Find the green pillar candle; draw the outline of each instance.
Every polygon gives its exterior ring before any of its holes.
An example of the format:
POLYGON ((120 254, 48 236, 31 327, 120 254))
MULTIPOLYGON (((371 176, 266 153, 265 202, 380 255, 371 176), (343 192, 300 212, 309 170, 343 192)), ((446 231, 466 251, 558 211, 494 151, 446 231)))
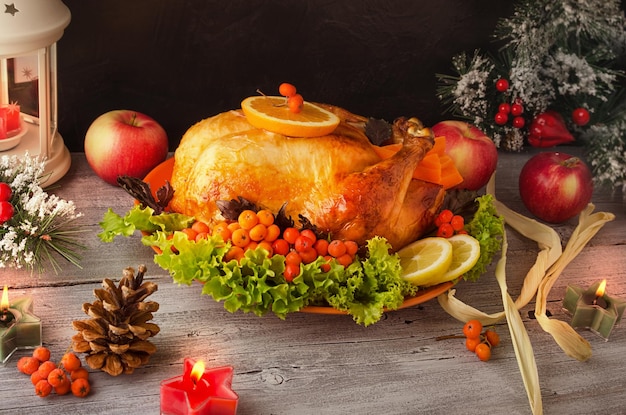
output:
POLYGON ((613 329, 621 320, 623 313, 626 308, 626 301, 616 298, 608 296, 604 289, 598 290, 603 283, 599 282, 592 285, 586 290, 578 286, 572 285, 567 287, 566 294, 563 302, 563 306, 572 316, 571 326, 575 328, 587 328, 607 341, 613 329))
MULTIPOLYGON (((4 365, 17 349, 29 349, 41 346, 41 322, 39 318, 32 314, 33 308, 33 303, 31 297, 22 297, 10 303, 9 308, 4 305, 0 311, 0 363, 4 365)), ((6 287, 2 297, 8 301, 6 287)))

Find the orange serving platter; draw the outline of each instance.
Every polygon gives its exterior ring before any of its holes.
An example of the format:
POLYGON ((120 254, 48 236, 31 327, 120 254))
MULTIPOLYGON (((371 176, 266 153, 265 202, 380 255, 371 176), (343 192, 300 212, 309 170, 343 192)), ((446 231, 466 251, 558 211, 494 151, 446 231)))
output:
MULTIPOLYGON (((421 304, 435 298, 455 285, 452 281, 421 289, 416 296, 411 297, 407 297, 398 309, 401 309, 421 304)), ((171 179, 174 163, 174 158, 172 157, 161 163, 145 176, 144 182, 148 183, 153 192, 171 179)), ((339 310, 329 306, 306 306, 299 311, 304 312, 318 314, 326 314, 337 315, 348 314, 347 312, 339 310)))

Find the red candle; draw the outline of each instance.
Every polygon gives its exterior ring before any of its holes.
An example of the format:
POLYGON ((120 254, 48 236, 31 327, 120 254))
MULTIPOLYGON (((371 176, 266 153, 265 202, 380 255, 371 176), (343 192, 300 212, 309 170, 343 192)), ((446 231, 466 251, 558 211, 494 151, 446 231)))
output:
POLYGON ((4 113, 6 112, 4 108, 0 108, 0 139, 4 139, 7 138, 6 120, 5 119, 4 113))
POLYGON ((184 375, 161 381, 161 414, 176 415, 233 415, 237 412, 238 396, 231 388, 233 373, 233 367, 224 367, 205 370, 203 361, 195 362, 191 359, 184 359, 184 375))
POLYGON ((0 107, 0 139, 9 137, 18 133, 21 129, 20 122, 20 106, 15 103, 11 103, 11 104, 0 107))

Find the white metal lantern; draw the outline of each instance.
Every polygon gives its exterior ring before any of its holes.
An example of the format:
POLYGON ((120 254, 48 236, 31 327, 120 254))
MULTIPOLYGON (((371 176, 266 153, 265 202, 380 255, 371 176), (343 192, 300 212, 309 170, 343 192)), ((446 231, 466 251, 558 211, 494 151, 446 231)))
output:
POLYGON ((71 11, 59 0, 9 0, 0 2, 0 155, 37 156, 45 158, 47 180, 43 184, 48 185, 57 181, 67 173, 71 163, 71 157, 62 138, 57 130, 57 86, 56 43, 62 36, 71 19, 71 11))

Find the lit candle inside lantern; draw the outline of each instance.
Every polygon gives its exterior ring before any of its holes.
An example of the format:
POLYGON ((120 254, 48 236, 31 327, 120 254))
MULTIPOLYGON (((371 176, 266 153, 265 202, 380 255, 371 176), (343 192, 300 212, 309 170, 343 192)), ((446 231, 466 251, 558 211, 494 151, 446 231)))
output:
POLYGON ((3 116, 3 108, 0 108, 0 139, 4 139, 7 138, 8 135, 7 134, 6 121, 4 117, 3 116))
POLYGON ((32 299, 29 297, 22 297, 9 303, 8 289, 5 284, 0 303, 0 363, 5 364, 15 351, 19 349, 29 349, 41 346, 41 324, 40 319, 32 314, 32 299))
POLYGON ((233 367, 224 367, 206 370, 202 361, 195 362, 189 358, 184 360, 184 374, 161 382, 161 414, 176 415, 202 415, 206 414, 217 415, 227 415, 236 414, 238 397, 231 387, 233 374, 233 367))
POLYGON ((15 103, 10 103, 12 104, 0 106, 0 139, 8 138, 20 132, 21 128, 20 121, 20 106, 15 103))
POLYGON ((607 341, 614 327, 619 323, 626 307, 626 301, 608 296, 606 292, 606 280, 594 284, 586 290, 578 286, 568 286, 563 303, 563 307, 572 314, 571 326, 575 328, 587 328, 607 341))

